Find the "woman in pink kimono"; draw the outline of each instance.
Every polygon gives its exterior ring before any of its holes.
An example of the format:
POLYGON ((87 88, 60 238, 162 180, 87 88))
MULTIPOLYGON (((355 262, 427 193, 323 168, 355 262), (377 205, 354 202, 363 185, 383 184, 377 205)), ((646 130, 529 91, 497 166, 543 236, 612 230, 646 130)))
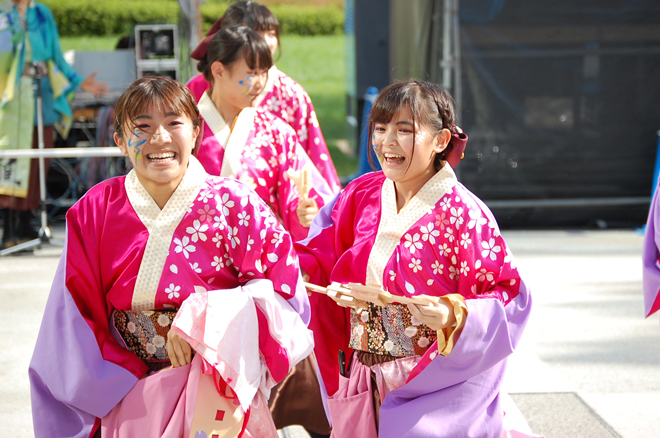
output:
POLYGON ((200 120, 195 101, 186 88, 167 78, 147 77, 132 83, 116 104, 115 141, 134 168, 127 176, 110 179, 94 187, 68 211, 66 244, 50 295, 30 368, 35 437, 238 437, 278 437, 266 403, 270 390, 312 347, 311 333, 307 329, 309 307, 291 238, 262 199, 240 181, 208 175, 194 156, 200 134, 200 120))
POLYGON ((333 203, 326 204, 314 221, 307 240, 296 245, 302 268, 316 285, 359 283, 403 297, 414 297, 429 305, 393 303, 349 310, 338 306, 326 295, 312 294, 312 327, 315 338, 315 352, 329 399, 333 436, 388 437, 500 437, 506 429, 500 391, 507 358, 518 343, 530 311, 530 296, 492 215, 483 202, 458 182, 452 169, 461 159, 467 138, 456 125, 452 98, 438 85, 421 81, 405 81, 388 86, 378 96, 371 113, 372 143, 384 171, 367 174, 349 184, 333 203), (338 366, 338 356, 347 358, 344 366, 338 366))
MULTIPOLYGON (((340 182, 320 128, 310 97, 301 85, 272 65, 269 70, 267 82, 251 104, 255 107, 263 107, 283 120, 294 129, 302 146, 331 189, 336 192, 341 188, 340 182)), ((217 20, 208 32, 207 36, 191 54, 192 58, 201 61, 206 57, 210 41, 215 33, 222 27, 245 25, 262 35, 267 42, 273 57, 280 44, 279 37, 280 29, 278 20, 266 6, 252 1, 240 1, 229 6, 223 16, 217 20)), ((202 73, 190 80, 187 85, 198 100, 209 87, 209 83, 202 73)))
POLYGON ((267 43, 259 34, 245 26, 221 28, 210 41, 207 56, 199 66, 212 87, 202 94, 198 102, 200 114, 204 121, 202 145, 198 158, 208 173, 239 179, 255 190, 260 197, 269 205, 295 240, 305 239, 312 218, 320 206, 333 197, 335 192, 322 177, 300 145, 293 128, 263 108, 255 108, 251 105, 265 85, 272 59, 267 43), (303 172, 307 172, 310 191, 306 192, 296 180, 303 172))

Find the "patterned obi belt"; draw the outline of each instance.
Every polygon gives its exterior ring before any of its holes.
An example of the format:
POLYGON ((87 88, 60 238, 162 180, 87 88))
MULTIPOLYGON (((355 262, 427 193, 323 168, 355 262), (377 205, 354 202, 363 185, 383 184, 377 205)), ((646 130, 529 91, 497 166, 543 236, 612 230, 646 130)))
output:
POLYGON ((398 357, 421 356, 437 338, 437 333, 413 317, 405 304, 393 303, 383 307, 371 304, 365 309, 351 309, 351 334, 350 347, 357 350, 383 355, 398 357))
POLYGON ((173 310, 136 311, 114 310, 113 315, 114 325, 125 344, 126 348, 133 352, 148 365, 161 363, 166 366, 170 364, 167 348, 167 335, 177 311, 173 310))

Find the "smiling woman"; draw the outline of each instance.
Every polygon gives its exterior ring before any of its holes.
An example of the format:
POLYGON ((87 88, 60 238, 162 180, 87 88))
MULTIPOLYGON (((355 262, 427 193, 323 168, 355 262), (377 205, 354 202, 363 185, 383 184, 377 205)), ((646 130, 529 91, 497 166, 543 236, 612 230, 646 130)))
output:
POLYGON ((294 130, 285 122, 261 107, 251 107, 265 86, 268 70, 272 65, 272 55, 267 42, 259 33, 245 26, 232 26, 219 29, 210 40, 207 53, 198 67, 212 88, 202 92, 197 104, 204 121, 203 140, 198 159, 210 174, 240 179, 253 188, 281 219, 283 224, 295 240, 305 239, 312 219, 322 205, 334 196, 337 190, 327 182, 301 146, 294 130), (297 185, 291 175, 299 175, 308 173, 311 189, 307 191, 297 185))
POLYGON ((178 186, 185 173, 199 134, 200 126, 199 113, 195 104, 188 94, 175 94, 171 84, 152 77, 145 77, 133 83, 122 95, 116 105, 116 118, 114 139, 123 154, 127 156, 135 170, 137 178, 158 205, 162 209, 178 186))
POLYGON ((278 438, 264 397, 312 348, 311 334, 306 327, 311 313, 290 236, 258 195, 237 180, 209 176, 194 156, 200 121, 194 100, 185 87, 166 77, 141 78, 126 89, 116 106, 117 143, 135 167, 127 176, 108 179, 89 190, 67 213, 66 243, 45 312, 30 369, 35 437, 59 436, 112 437, 213 436, 278 438))

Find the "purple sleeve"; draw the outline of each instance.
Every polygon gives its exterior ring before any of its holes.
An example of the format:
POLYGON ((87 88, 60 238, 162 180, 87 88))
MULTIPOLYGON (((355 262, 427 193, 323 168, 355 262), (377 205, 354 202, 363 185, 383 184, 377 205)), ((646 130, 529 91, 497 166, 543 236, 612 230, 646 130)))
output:
POLYGON ((645 314, 647 317, 654 313, 660 309, 660 269, 658 264, 660 243, 660 214, 658 214, 660 191, 656 190, 654 197, 651 204, 644 237, 642 258, 643 266, 643 285, 645 308, 645 314))
POLYGON ((105 416, 129 391, 138 380, 132 373, 118 365, 103 359, 96 339, 88 324, 81 315, 65 284, 67 260, 67 250, 65 246, 51 289, 29 370, 33 418, 35 437, 88 437, 92 431, 96 418, 105 416))
POLYGON ((414 378, 403 386, 389 393, 383 402, 380 412, 380 438, 400 437, 500 436, 502 425, 501 411, 498 398, 505 368, 505 359, 513 352, 519 341, 530 314, 531 296, 525 284, 521 282, 519 294, 505 306, 496 298, 466 300, 469 311, 464 328, 452 352, 446 357, 438 354, 434 343, 422 360, 431 359, 427 366, 414 378), (430 434, 425 428, 436 425, 440 418, 451 418, 451 421, 445 422, 442 435, 430 434))

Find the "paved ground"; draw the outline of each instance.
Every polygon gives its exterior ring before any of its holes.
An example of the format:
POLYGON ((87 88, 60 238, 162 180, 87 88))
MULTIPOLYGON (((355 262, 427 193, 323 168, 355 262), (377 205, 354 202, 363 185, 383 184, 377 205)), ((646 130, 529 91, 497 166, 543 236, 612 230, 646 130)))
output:
MULTIPOLYGON (((533 287, 534 311, 521 345, 510 361, 506 387, 534 430, 548 438, 580 437, 589 438, 615 437, 634 438, 659 436, 660 407, 660 326, 657 316, 644 320, 641 287, 641 236, 633 231, 590 231, 586 232, 540 231, 509 231, 504 234, 516 257, 525 279, 533 287)), ((49 289, 57 265, 60 249, 46 246, 32 255, 0 258, 0 296, 4 303, 0 310, 0 338, 4 340, 0 363, 0 438, 24 438, 33 437, 27 371, 49 289)), ((290 428, 281 435, 290 438, 306 438, 307 434, 298 428, 290 428)), ((55 226, 55 237, 63 235, 60 227, 55 226)))

